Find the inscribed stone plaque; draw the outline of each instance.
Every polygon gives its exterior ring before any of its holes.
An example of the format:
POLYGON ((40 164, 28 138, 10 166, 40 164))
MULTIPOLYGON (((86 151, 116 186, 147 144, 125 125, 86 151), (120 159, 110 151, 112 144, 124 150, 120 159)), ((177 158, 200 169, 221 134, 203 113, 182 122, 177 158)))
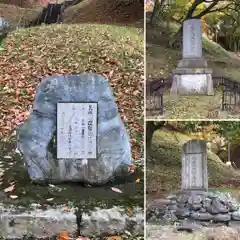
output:
POLYGON ((80 73, 82 74, 72 75, 50 76, 42 80, 37 89, 33 104, 33 110, 26 121, 19 128, 18 133, 18 148, 21 153, 30 177, 32 181, 44 183, 49 181, 53 183, 59 183, 67 181, 101 185, 104 184, 115 176, 116 172, 123 176, 128 173, 128 168, 132 163, 130 139, 126 129, 118 111, 117 105, 114 98, 114 93, 107 79, 100 75, 88 73, 80 73), (92 133, 91 138, 92 142, 87 138, 83 141, 81 138, 82 127, 80 122, 85 120, 85 133, 92 133), (81 103, 92 103, 92 115, 85 112, 90 105, 81 103), (89 118, 94 122, 89 125, 93 127, 90 131, 87 129, 89 118), (68 124, 66 123, 74 112, 76 113, 68 124), (71 127, 71 138, 68 136, 69 124, 71 127), (61 113, 65 113, 65 119, 61 118, 61 113), (87 157, 87 164, 82 158, 87 157), (82 110, 83 104, 86 110, 82 110), (57 131, 57 139, 54 138, 57 131), (67 142, 71 139, 71 145, 67 142), (95 128, 97 120, 97 129, 95 128))
POLYGON ((97 158, 97 150, 96 152, 97 144, 97 103, 58 103, 57 106, 57 158, 79 158, 88 159, 97 158))
POLYGON ((184 90, 189 93, 189 92, 196 93, 204 93, 208 92, 206 90, 208 85, 207 84, 207 75, 205 74, 183 74, 185 75, 181 75, 181 79, 179 88, 180 88, 184 90))
POLYGON ((183 58, 201 58, 202 56, 202 39, 201 20, 199 19, 192 19, 185 21, 183 24, 183 58))
POLYGON ((207 190, 208 186, 207 165, 206 149, 206 145, 204 141, 198 140, 192 140, 183 145, 182 160, 182 190, 207 190))

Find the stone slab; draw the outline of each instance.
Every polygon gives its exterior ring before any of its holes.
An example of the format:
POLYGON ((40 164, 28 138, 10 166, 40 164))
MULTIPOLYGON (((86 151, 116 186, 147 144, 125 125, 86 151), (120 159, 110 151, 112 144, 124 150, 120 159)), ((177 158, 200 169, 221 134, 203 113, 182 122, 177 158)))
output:
MULTIPOLYGON (((75 235, 77 231, 78 227, 76 223, 76 217, 74 212, 65 212, 61 210, 63 206, 60 208, 53 208, 46 210, 37 209, 31 210, 27 210, 23 212, 17 213, 17 209, 13 210, 7 206, 0 212, 0 239, 23 239, 25 235, 31 236, 37 238, 43 238, 51 236, 58 235, 63 231, 67 231, 71 235, 75 235)), ((121 234, 127 231, 134 235, 144 235, 144 211, 140 208, 133 209, 133 215, 129 216, 125 213, 125 209, 117 206, 109 209, 104 209, 96 208, 95 210, 82 214, 82 219, 80 226, 81 235, 89 237, 97 237, 121 234)))
MULTIPOLYGON (((175 94, 184 95, 210 95, 210 96, 214 95, 214 93, 213 82, 211 73, 203 73, 206 72, 202 69, 201 71, 200 68, 198 73, 192 73, 194 69, 189 70, 186 74, 186 69, 181 70, 183 71, 177 70, 179 71, 174 72, 173 77, 173 81, 171 89, 171 93, 175 94)), ((197 71, 197 69, 194 70, 197 71)))
POLYGON ((197 68, 207 68, 208 66, 207 60, 202 57, 203 58, 184 58, 180 60, 177 66, 177 68, 194 68, 192 69, 197 68))
POLYGON ((199 189, 200 190, 207 190, 208 188, 207 162, 206 142, 199 140, 190 140, 183 145, 182 154, 182 186, 181 190, 195 190, 199 189))
POLYGON ((188 19, 190 20, 184 21, 183 26, 183 48, 182 52, 183 58, 201 58, 202 56, 202 37, 201 20, 199 19, 188 19))

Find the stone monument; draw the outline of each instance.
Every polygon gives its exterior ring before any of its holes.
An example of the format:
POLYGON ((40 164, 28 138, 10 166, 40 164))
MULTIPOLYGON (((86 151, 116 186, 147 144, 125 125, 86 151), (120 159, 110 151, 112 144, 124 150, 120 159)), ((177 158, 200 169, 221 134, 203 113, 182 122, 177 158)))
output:
POLYGON ((188 19, 183 24, 183 41, 182 58, 178 64, 177 68, 173 72, 173 81, 171 91, 173 93, 183 95, 199 94, 208 95, 214 95, 213 83, 212 78, 212 70, 208 68, 207 64, 207 60, 203 58, 202 53, 202 40, 201 19, 188 19))
POLYGON ((84 182, 92 184, 104 184, 113 177, 115 173, 124 172, 132 162, 131 155, 130 139, 118 112, 117 106, 114 100, 114 96, 107 80, 100 75, 84 73, 77 75, 55 76, 48 77, 42 81, 37 89, 33 105, 33 109, 28 119, 20 127, 18 133, 18 148, 22 155, 30 177, 33 181, 41 183, 49 182, 58 183, 67 181, 80 182, 84 182))
POLYGON ((182 191, 207 191, 208 189, 208 183, 207 162, 207 151, 206 144, 204 141, 200 140, 191 140, 189 141, 183 145, 182 156, 182 191))

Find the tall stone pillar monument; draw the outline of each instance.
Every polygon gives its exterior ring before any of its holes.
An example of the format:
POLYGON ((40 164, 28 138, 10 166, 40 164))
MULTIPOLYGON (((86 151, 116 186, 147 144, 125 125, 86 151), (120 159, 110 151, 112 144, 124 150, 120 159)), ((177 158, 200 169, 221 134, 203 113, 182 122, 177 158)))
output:
POLYGON ((183 95, 201 94, 204 95, 214 95, 212 76, 212 70, 208 68, 207 60, 203 58, 202 53, 202 40, 201 19, 191 19, 184 22, 183 27, 183 41, 182 58, 173 72, 173 82, 171 90, 172 93, 183 95))

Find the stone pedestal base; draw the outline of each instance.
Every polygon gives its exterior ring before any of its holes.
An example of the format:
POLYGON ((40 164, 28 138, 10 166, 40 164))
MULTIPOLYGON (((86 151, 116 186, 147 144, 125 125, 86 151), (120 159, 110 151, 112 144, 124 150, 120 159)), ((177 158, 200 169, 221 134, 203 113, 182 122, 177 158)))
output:
POLYGON ((212 78, 212 70, 207 68, 177 68, 177 69, 173 71, 173 82, 172 84, 171 93, 175 94, 186 95, 214 95, 213 83, 212 78))

